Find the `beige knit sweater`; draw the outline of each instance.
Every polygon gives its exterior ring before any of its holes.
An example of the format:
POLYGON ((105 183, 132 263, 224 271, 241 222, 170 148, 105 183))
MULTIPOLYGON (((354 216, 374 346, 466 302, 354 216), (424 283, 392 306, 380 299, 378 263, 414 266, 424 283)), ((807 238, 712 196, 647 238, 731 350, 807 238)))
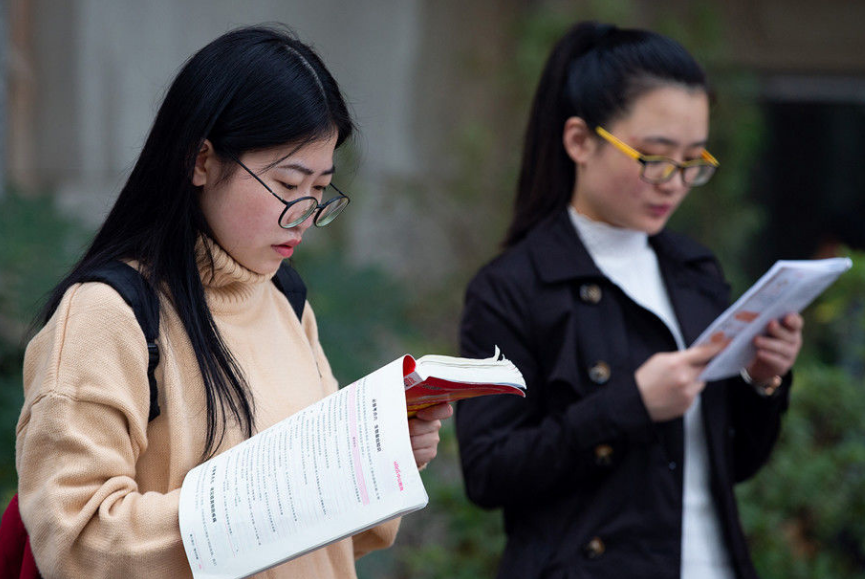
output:
MULTIPOLYGON (((25 402, 17 428, 16 462, 19 475, 20 508, 40 570, 45 578, 191 578, 179 531, 178 498, 184 475, 201 461, 206 429, 206 407, 202 381, 190 342, 170 303, 163 299, 159 339, 161 361, 156 371, 161 415, 148 424, 149 396, 146 342, 130 308, 107 284, 87 283, 69 288, 52 318, 27 347, 24 371, 25 402)), ((286 299, 266 277, 247 270, 211 242, 216 264, 213 272, 204 258, 199 260, 208 303, 225 342, 239 362, 254 396, 256 428, 259 432, 336 390, 337 385, 318 340, 315 317, 308 303, 300 322, 286 299)), ((314 552, 258 575, 269 578, 355 578, 354 560, 366 552, 392 544, 399 524, 394 521, 314 552)), ((229 423, 219 453, 244 439, 235 423, 229 423)))

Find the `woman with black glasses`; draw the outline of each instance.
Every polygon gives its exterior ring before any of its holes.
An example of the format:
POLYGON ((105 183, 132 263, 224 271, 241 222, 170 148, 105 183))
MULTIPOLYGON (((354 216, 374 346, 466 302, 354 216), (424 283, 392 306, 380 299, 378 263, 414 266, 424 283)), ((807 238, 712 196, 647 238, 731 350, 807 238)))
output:
MULTIPOLYGON (((271 279, 298 247, 310 225, 325 226, 345 210, 350 198, 334 186, 334 151, 352 134, 353 126, 338 86, 316 53, 280 28, 250 27, 226 33, 190 58, 172 83, 137 162, 110 213, 84 257, 54 291, 44 312, 43 327, 27 348, 24 376, 26 398, 16 434, 20 508, 39 570, 44 577, 124 578, 191 577, 178 525, 178 495, 185 475, 195 466, 337 390, 337 385, 318 339, 315 315, 301 300, 298 313, 271 279), (109 285, 82 282, 104 264, 118 260, 137 267, 159 296, 158 362, 154 374, 158 394, 152 404, 148 379, 149 349, 132 309, 109 285)), ((355 577, 354 559, 393 542, 399 522, 392 521, 264 572, 260 577, 355 577)), ((441 419, 451 414, 450 406, 440 404, 409 421, 415 460, 420 467, 435 456, 441 419)))
POLYGON ((528 386, 526 400, 492 396, 458 403, 456 425, 468 497, 483 507, 503 509, 508 540, 498 577, 530 578, 541 577, 740 579, 755 577, 737 512, 732 485, 753 475, 769 457, 788 401, 791 369, 801 345, 802 317, 793 314, 772 322, 755 342, 756 355, 737 378, 705 384, 699 373, 725 343, 687 347, 728 304, 729 291, 713 253, 664 227, 692 187, 706 184, 720 165, 709 152, 709 88, 703 70, 677 42, 652 32, 581 22, 560 39, 546 63, 529 118, 514 215, 500 256, 481 270, 468 287, 461 329, 461 355, 487 358, 496 345, 522 370, 528 386))

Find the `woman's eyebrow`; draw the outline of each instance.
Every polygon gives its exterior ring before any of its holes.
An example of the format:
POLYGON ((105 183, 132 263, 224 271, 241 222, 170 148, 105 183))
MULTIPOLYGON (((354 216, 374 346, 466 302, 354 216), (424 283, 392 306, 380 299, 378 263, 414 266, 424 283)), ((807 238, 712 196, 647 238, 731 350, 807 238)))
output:
MULTIPOLYGON (((675 147, 679 146, 679 142, 662 136, 651 136, 643 139, 643 143, 654 143, 670 147, 675 147)), ((686 146, 686 148, 691 148, 700 147, 704 148, 707 143, 705 139, 686 146)))
MULTIPOLYGON (((314 175, 316 172, 302 164, 295 162, 278 166, 279 169, 283 169, 294 170, 302 173, 309 176, 314 175)), ((335 171, 335 165, 330 168, 322 172, 321 175, 332 175, 335 171)))

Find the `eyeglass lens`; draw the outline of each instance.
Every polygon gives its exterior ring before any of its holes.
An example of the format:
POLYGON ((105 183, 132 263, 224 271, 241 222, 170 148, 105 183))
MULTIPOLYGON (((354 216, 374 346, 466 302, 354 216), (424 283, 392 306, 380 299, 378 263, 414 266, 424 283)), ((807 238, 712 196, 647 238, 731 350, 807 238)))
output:
POLYGON ((302 198, 291 204, 283 213, 280 218, 280 225, 284 228, 290 228, 298 225, 307 219, 321 207, 314 219, 314 224, 319 227, 323 227, 333 221, 343 210, 347 206, 349 201, 347 197, 339 196, 330 199, 320 206, 315 198, 311 197, 306 198, 302 198))
POLYGON ((715 167, 709 163, 704 164, 702 163, 681 167, 669 161, 662 160, 644 162, 642 175, 645 180, 652 183, 662 183, 670 180, 675 175, 676 171, 681 169, 684 183, 690 186, 698 186, 707 183, 711 178, 715 171, 715 167))
POLYGON ((319 227, 325 226, 334 220, 343 210, 348 205, 349 201, 348 197, 341 196, 329 199, 324 205, 315 217, 315 225, 319 227))

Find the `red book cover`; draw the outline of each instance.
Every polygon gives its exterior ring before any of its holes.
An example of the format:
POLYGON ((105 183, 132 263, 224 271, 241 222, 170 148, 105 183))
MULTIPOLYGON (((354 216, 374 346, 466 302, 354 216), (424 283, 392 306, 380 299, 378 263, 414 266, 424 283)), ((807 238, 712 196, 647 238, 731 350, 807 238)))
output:
POLYGON ((403 371, 408 415, 413 416, 419 409, 445 402, 450 402, 478 396, 500 394, 512 394, 524 397, 526 385, 521 373, 511 362, 502 356, 497 347, 494 357, 486 359, 473 359, 443 356, 426 356, 416 359, 411 356, 405 356, 403 360, 403 371))

